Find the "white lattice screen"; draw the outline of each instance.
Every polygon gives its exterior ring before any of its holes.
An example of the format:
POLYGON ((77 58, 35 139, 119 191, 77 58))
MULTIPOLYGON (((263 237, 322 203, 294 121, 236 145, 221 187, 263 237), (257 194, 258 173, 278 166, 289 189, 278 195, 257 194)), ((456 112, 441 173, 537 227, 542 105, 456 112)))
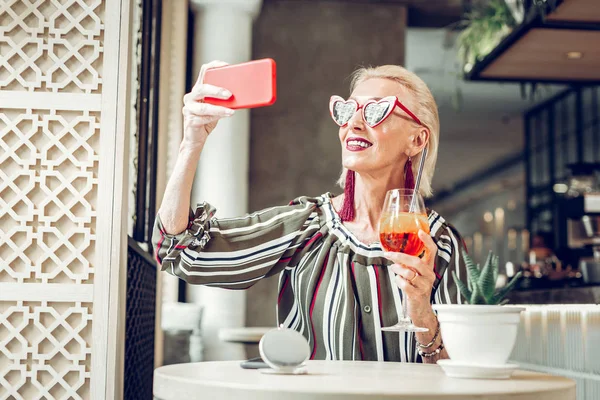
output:
POLYGON ((65 399, 112 398, 106 388, 111 378, 106 354, 111 341, 108 325, 116 325, 109 303, 111 270, 119 260, 118 252, 110 254, 121 215, 111 213, 122 190, 119 186, 121 171, 115 171, 115 149, 124 132, 117 132, 118 71, 123 68, 119 50, 123 46, 121 32, 127 24, 121 19, 123 0, 0 0, 0 399, 65 399))

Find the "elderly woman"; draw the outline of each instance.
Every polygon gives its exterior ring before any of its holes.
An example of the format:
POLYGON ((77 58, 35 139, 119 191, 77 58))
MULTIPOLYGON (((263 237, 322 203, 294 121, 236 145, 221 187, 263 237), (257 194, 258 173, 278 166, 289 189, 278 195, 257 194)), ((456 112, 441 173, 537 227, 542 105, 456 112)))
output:
POLYGON ((163 269, 190 283, 244 290, 263 278, 279 274, 279 293, 276 306, 278 323, 302 333, 309 341, 312 359, 361 360, 386 360, 410 362, 432 362, 448 357, 443 345, 432 303, 455 303, 461 300, 451 272, 466 276, 461 255, 462 241, 456 231, 435 211, 429 211, 430 233, 418 232, 427 249, 422 257, 383 252, 379 243, 378 226, 386 191, 413 185, 413 164, 418 162, 424 148, 428 148, 419 190, 423 196, 430 196, 439 140, 439 122, 436 104, 430 91, 422 80, 402 67, 389 65, 355 71, 349 101, 334 97, 343 107, 330 110, 338 126, 343 164, 341 183, 345 193, 337 196, 328 193, 315 197, 299 197, 287 205, 266 209, 238 218, 219 219, 211 205, 201 202, 193 212, 190 208, 190 196, 194 174, 204 143, 219 119, 233 114, 232 110, 203 102, 204 97, 225 98, 232 96, 226 90, 201 83, 204 71, 221 63, 212 63, 203 67, 195 87, 184 98, 184 136, 177 161, 157 216, 153 239, 157 259, 163 269), (401 314, 403 301, 407 301, 407 310, 415 325, 428 328, 428 332, 413 333, 382 332, 381 327, 393 325, 401 314), (390 107, 377 108, 378 112, 364 112, 365 104, 379 101, 390 107))

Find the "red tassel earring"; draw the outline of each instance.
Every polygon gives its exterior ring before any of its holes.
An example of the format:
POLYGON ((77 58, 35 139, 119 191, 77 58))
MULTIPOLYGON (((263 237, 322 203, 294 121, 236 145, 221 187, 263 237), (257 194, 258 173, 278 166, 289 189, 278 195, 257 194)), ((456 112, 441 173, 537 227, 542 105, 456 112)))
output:
POLYGON ((348 170, 346 176, 346 180, 344 188, 344 202, 339 214, 342 221, 350 221, 354 220, 355 216, 354 202, 355 180, 355 171, 348 170))
POLYGON ((411 157, 409 157, 405 165, 405 177, 404 188, 406 189, 413 190, 415 187, 414 175, 412 169, 412 164, 411 157))

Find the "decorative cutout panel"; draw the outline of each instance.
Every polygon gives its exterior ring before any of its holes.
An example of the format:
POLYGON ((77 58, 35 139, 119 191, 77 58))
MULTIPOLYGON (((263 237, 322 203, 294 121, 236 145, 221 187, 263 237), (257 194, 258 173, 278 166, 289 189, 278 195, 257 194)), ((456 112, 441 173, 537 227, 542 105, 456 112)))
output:
POLYGON ((114 170, 114 148, 120 133, 115 131, 115 112, 118 89, 116 76, 122 65, 119 56, 120 36, 127 24, 126 19, 112 18, 107 22, 105 15, 119 15, 125 0, 0 0, 0 400, 107 399, 115 369, 109 370, 107 357, 108 339, 114 319, 108 311, 108 281, 114 261, 113 256, 98 253, 112 242, 112 215, 103 215, 99 222, 98 209, 106 200, 99 201, 99 187, 103 187, 103 199, 111 199, 117 180, 104 172, 114 170))
POLYGON ((90 303, 19 302, 0 302, 0 398, 21 400, 40 399, 79 399, 88 398, 90 389, 91 335, 92 308, 90 303))
POLYGON ((1 0, 0 5, 0 90, 84 93, 100 93, 102 85, 102 75, 104 19, 104 0, 1 0))
POLYGON ((99 113, 86 111, 31 110, 8 109, 0 113, 0 282, 33 283, 91 283, 93 279, 96 235, 95 236, 99 136, 99 113))

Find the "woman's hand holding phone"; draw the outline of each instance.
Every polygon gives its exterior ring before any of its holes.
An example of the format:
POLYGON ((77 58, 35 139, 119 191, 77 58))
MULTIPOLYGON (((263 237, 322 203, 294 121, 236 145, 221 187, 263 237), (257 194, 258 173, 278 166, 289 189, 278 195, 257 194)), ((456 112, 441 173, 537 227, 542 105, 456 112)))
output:
POLYGON ((228 90, 208 84, 203 83, 204 75, 207 69, 211 68, 220 67, 228 65, 227 63, 219 61, 213 61, 202 66, 197 80, 191 91, 183 97, 184 105, 182 112, 184 117, 183 125, 184 129, 183 136, 183 142, 187 145, 191 146, 198 145, 203 145, 209 135, 216 126, 220 119, 234 114, 234 110, 229 108, 206 103, 203 101, 207 97, 226 100, 233 96, 228 90))

